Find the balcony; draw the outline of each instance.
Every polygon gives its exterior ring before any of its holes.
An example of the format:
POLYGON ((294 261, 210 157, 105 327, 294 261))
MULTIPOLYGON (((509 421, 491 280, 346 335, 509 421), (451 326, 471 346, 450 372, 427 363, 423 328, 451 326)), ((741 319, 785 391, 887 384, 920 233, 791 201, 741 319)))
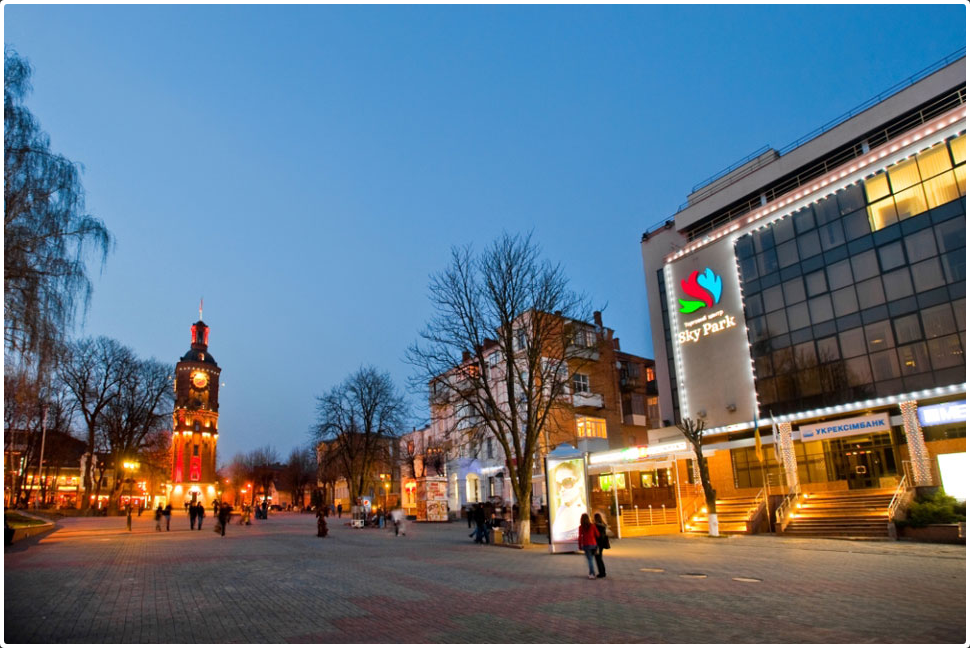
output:
POLYGON ((572 398, 573 406, 576 407, 583 407, 601 409, 604 407, 604 400, 602 394, 585 392, 575 393, 572 398))
POLYGON ((623 418, 624 425, 639 426, 648 426, 648 421, 646 415, 642 414, 625 414, 623 418))
POLYGON ((574 344, 569 344, 567 347, 567 356, 571 358, 583 359, 591 361, 598 361, 600 356, 599 350, 597 346, 582 346, 574 344))

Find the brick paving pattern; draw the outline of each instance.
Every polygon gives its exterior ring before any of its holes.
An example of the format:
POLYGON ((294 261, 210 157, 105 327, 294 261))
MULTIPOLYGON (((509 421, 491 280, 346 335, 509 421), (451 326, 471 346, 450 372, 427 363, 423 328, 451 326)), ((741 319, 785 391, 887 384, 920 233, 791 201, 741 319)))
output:
POLYGON ((405 537, 386 530, 355 530, 332 522, 330 538, 316 539, 313 516, 282 512, 246 528, 233 524, 223 539, 214 533, 210 516, 203 531, 189 531, 186 515, 177 512, 170 532, 157 532, 147 512, 127 534, 123 518, 66 518, 55 533, 5 550, 4 643, 637 643, 963 643, 966 638, 965 546, 781 538, 759 536, 718 539, 673 536, 617 540, 606 556, 608 579, 586 580, 586 559, 579 554, 549 555, 544 547, 522 550, 471 544, 465 524, 411 524, 405 537))

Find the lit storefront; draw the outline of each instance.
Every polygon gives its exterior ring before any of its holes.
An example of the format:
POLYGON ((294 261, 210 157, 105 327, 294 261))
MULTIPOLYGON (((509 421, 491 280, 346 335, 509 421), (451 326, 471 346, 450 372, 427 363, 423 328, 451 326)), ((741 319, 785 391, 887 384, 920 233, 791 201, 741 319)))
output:
POLYGON ((720 497, 800 484, 803 490, 893 489, 905 475, 910 486, 940 485, 954 460, 947 457, 966 452, 966 298, 966 127, 965 76, 962 58, 892 104, 900 112, 887 120, 888 108, 861 115, 823 144, 813 140, 784 154, 793 158, 773 173, 765 170, 785 157, 774 154, 748 163, 752 170, 698 191, 703 197, 689 202, 684 217, 644 236, 643 249, 656 350, 665 355, 669 392, 661 394, 662 417, 674 422, 686 417, 705 420, 712 482, 720 497), (760 430, 767 467, 754 457, 754 430, 760 430), (738 196, 749 190, 749 200, 708 199, 722 191, 738 196), (662 249, 663 262, 650 266, 650 259, 662 249), (720 212, 704 212, 720 200, 720 212))

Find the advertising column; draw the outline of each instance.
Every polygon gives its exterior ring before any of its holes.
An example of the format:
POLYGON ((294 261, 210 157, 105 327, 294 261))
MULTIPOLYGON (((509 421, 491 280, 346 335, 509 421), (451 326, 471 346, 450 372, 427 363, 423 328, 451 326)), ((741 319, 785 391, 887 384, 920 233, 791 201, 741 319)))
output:
POLYGON ((549 539, 550 553, 578 551, 578 536, 581 516, 588 511, 586 458, 573 447, 567 444, 562 444, 548 454, 545 460, 545 468, 549 507, 549 539))

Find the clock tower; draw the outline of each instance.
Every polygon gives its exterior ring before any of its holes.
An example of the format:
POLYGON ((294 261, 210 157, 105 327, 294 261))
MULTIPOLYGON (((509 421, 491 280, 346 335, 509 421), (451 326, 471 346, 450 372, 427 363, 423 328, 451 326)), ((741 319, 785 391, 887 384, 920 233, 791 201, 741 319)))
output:
POLYGON ((177 508, 187 502, 198 501, 207 506, 217 499, 216 456, 219 408, 218 396, 220 369, 208 350, 209 327, 202 321, 200 307, 200 320, 191 326, 192 345, 176 365, 175 378, 175 401, 172 432, 172 486, 168 500, 177 508))

